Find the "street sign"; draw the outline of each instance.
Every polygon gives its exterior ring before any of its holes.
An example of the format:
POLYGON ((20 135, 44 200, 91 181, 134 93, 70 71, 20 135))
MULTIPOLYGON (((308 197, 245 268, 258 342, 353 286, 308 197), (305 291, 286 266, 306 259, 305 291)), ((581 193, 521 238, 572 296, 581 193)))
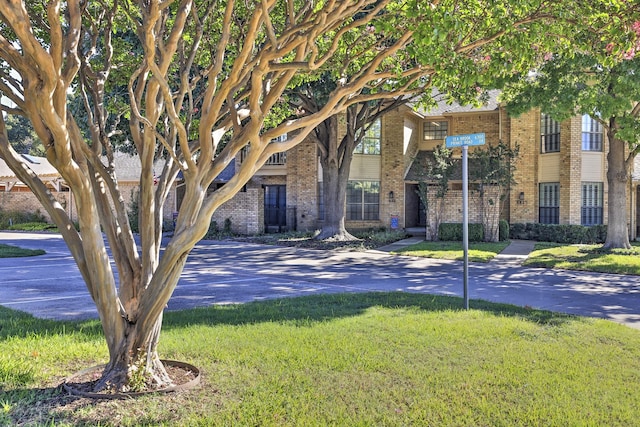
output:
POLYGON ((476 133, 474 134, 468 134, 449 136, 446 137, 445 142, 447 148, 453 148, 465 146, 476 146, 485 144, 485 133, 476 133))
POLYGON ((485 144, 485 133, 476 133, 474 134, 455 135, 446 137, 445 142, 447 148, 451 148, 462 147, 462 169, 463 191, 462 197, 463 229, 463 288, 464 308, 469 310, 468 274, 468 146, 477 146, 485 144))

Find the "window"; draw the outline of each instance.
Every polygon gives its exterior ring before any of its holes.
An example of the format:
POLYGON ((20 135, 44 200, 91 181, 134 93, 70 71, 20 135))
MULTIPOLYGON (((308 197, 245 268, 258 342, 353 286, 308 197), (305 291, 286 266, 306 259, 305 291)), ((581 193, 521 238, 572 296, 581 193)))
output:
POLYGON ((539 188, 539 223, 546 224, 559 224, 559 183, 540 183, 539 188))
POLYGON ((541 114, 541 153, 560 152, 560 124, 548 115, 546 114, 541 114))
POLYGON ((379 205, 380 183, 376 181, 349 181, 347 187, 346 214, 348 220, 379 220, 379 205))
POLYGON ((582 151, 597 151, 599 152, 603 151, 603 128, 600 122, 599 122, 588 115, 582 115, 582 151))
POLYGON ((582 199, 581 220, 581 224, 586 226, 595 225, 603 224, 603 183, 599 182, 582 182, 582 199))
POLYGON ((448 121, 429 121, 424 123, 424 140, 443 140, 447 137, 448 133, 448 121))
POLYGON ((381 123, 380 119, 376 119, 366 131, 365 134, 359 144, 355 147, 354 153, 359 154, 376 155, 380 155, 381 137, 381 123))

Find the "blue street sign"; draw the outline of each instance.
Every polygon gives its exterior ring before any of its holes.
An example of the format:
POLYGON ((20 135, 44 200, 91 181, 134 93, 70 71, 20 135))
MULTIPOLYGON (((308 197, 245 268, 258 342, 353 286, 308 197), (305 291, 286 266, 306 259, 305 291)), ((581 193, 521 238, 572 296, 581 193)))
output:
POLYGON ((474 134, 469 134, 449 136, 446 137, 445 142, 447 148, 452 148, 466 146, 476 146, 485 144, 485 133, 476 133, 474 134))

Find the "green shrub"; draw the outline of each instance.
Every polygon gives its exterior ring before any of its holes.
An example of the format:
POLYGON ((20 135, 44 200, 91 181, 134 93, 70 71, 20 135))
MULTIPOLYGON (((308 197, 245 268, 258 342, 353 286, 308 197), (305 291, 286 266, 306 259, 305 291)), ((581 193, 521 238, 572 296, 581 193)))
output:
POLYGON ((31 232, 36 231, 57 231, 57 226, 54 224, 43 222, 28 222, 24 223, 20 223, 11 225, 7 228, 8 230, 31 231, 31 232))
POLYGON ((232 226, 232 222, 230 218, 226 218, 223 225, 223 229, 221 230, 216 220, 212 220, 210 224, 207 232, 203 239, 214 240, 223 238, 233 236, 232 226))
POLYGON ((46 223, 46 219, 38 209, 34 212, 30 212, 8 211, 0 210, 0 229, 7 229, 11 226, 16 224, 35 223, 46 223))
POLYGON ((139 233, 139 190, 137 190, 132 192, 130 196, 130 200, 127 213, 130 226, 133 233, 139 233))
POLYGON ((500 241, 504 241, 508 239, 509 237, 509 223, 505 220, 500 220, 499 223, 499 239, 500 241))
MULTIPOLYGON (((441 223, 438 230, 439 241, 462 241, 463 237, 462 223, 441 223)), ((468 225, 468 241, 480 242, 483 241, 484 233, 484 228, 482 224, 473 223, 468 225)))
POLYGON ((224 221, 223 229, 223 233, 230 235, 232 234, 232 223, 230 218, 226 218, 224 221))
POLYGON ((394 242, 406 238, 406 233, 401 230, 392 230, 383 227, 375 229, 350 231, 352 235, 356 237, 361 239, 379 243, 384 244, 394 242))
POLYGON ((510 225, 510 238, 551 242, 567 244, 575 244, 579 243, 588 244, 603 243, 606 239, 606 225, 588 226, 561 224, 518 223, 510 225))

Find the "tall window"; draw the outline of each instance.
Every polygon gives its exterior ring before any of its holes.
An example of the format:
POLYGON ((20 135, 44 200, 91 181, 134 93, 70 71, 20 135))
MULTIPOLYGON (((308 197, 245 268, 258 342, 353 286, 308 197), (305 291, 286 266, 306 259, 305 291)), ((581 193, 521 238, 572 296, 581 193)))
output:
POLYGON ((428 121, 424 123, 424 140, 443 140, 447 137, 448 133, 448 121, 428 121))
POLYGON ((597 151, 599 152, 603 151, 603 128, 600 122, 599 122, 588 115, 582 115, 582 151, 597 151))
POLYGON ((560 124, 550 116, 546 114, 541 114, 541 149, 542 153, 559 152, 560 150, 560 124))
POLYGON ((367 130, 365 134, 359 144, 355 147, 354 153, 361 154, 375 155, 379 155, 381 150, 380 148, 381 144, 381 123, 380 119, 376 119, 367 130))
POLYGON ((548 224, 559 224, 559 183, 541 183, 539 186, 539 223, 548 224))
POLYGON ((581 224, 586 226, 602 224, 603 222, 603 183, 599 182, 582 182, 582 199, 581 220, 581 224))
POLYGON ((379 206, 380 182, 374 181, 348 181, 347 189, 346 214, 347 220, 379 220, 379 206))

